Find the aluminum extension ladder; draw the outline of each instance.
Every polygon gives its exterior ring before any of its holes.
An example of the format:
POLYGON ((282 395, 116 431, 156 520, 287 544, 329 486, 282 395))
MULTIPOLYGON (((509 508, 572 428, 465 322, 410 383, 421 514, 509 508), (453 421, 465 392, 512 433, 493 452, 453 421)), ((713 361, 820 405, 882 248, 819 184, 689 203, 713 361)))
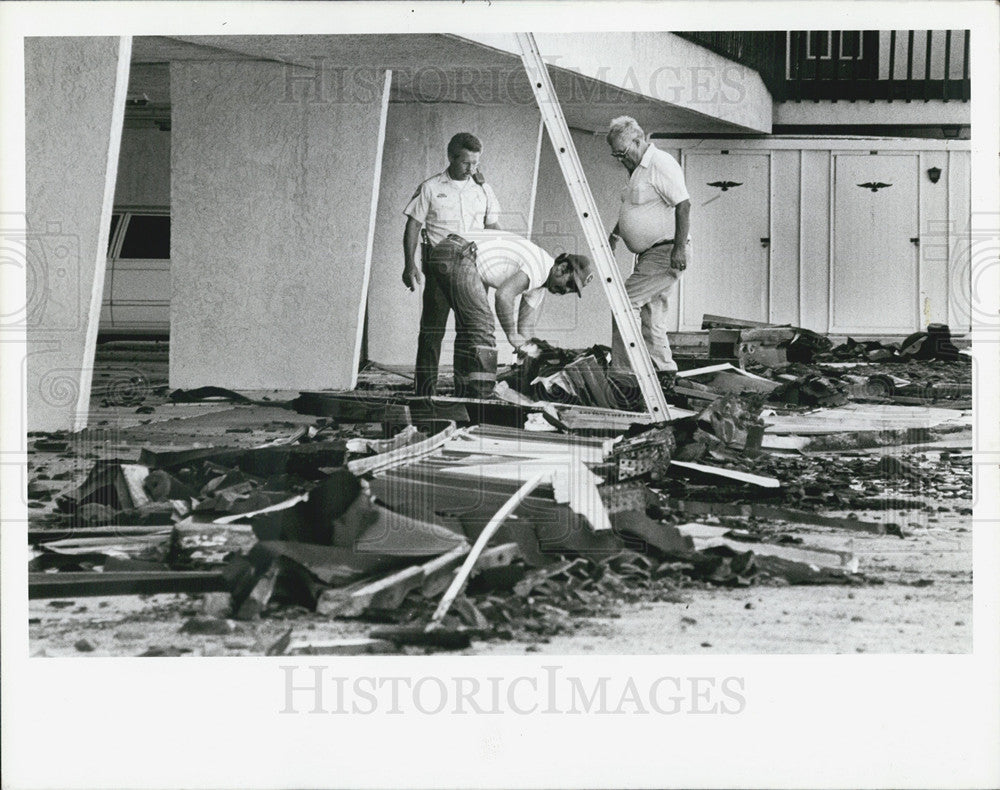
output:
POLYGON ((522 61, 568 188, 596 268, 613 313, 614 319, 626 347, 627 355, 647 408, 655 423, 670 420, 668 407, 652 361, 641 335, 640 325, 631 307, 591 191, 549 75, 532 33, 515 33, 522 61))

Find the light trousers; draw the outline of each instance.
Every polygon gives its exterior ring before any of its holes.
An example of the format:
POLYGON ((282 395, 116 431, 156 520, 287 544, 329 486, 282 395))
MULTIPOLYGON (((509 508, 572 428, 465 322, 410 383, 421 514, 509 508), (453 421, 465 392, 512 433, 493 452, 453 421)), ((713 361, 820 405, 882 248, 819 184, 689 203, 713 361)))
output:
MULTIPOLYGON (((643 339, 656 369, 660 371, 677 371, 677 365, 673 359, 667 334, 667 317, 668 299, 682 273, 670 267, 670 259, 673 243, 666 243, 652 248, 638 255, 633 272, 626 280, 625 287, 630 304, 640 322, 643 339)), ((624 342, 615 323, 613 321, 611 369, 626 373, 631 370, 624 342)), ((687 244, 687 265, 691 266, 691 244, 687 244)))

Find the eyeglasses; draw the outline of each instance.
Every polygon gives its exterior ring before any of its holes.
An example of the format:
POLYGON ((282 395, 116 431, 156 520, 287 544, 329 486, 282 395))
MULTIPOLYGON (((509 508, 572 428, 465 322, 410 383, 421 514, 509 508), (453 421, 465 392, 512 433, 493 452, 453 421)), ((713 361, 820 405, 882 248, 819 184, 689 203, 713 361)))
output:
POLYGON ((611 150, 611 155, 616 159, 623 159, 628 156, 628 152, 632 150, 632 146, 639 142, 637 139, 633 138, 626 143, 624 148, 617 150, 613 148, 611 150))

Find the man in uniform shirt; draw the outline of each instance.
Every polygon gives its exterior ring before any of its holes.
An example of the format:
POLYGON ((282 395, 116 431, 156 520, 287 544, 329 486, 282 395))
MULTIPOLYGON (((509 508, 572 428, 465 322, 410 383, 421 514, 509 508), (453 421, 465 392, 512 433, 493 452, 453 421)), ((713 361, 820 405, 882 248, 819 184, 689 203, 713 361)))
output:
POLYGON ((440 351, 448 317, 451 309, 439 282, 430 269, 428 260, 421 260, 423 273, 416 263, 416 252, 422 225, 426 231, 428 241, 432 248, 442 243, 449 233, 459 234, 476 229, 499 229, 499 206, 493 190, 477 173, 482 147, 480 140, 470 133, 459 133, 452 137, 447 148, 449 165, 446 170, 424 181, 418 188, 404 210, 404 214, 408 217, 404 232, 404 271, 402 277, 404 283, 411 291, 424 282, 415 375, 415 388, 418 395, 434 395, 436 391, 440 351))
POLYGON ((546 291, 557 294, 578 293, 593 278, 592 264, 586 256, 563 254, 554 259, 540 247, 513 233, 496 230, 481 230, 449 235, 431 254, 429 270, 438 281, 446 298, 456 315, 455 377, 456 396, 486 399, 492 395, 496 379, 497 357, 494 319, 488 297, 488 289, 494 288, 496 314, 509 341, 516 351, 522 351, 532 338, 546 291))
MULTIPOLYGON (((624 165, 629 174, 628 186, 623 192, 619 219, 608 240, 613 250, 619 237, 637 257, 634 268, 625 285, 632 309, 638 311, 644 341, 662 381, 672 381, 677 369, 669 346, 666 317, 668 296, 690 259, 689 217, 690 203, 681 167, 673 157, 648 142, 642 129, 633 118, 623 116, 613 120, 606 138, 613 156, 624 165)), ((612 370, 629 372, 630 368, 624 344, 617 327, 613 325, 612 370)))

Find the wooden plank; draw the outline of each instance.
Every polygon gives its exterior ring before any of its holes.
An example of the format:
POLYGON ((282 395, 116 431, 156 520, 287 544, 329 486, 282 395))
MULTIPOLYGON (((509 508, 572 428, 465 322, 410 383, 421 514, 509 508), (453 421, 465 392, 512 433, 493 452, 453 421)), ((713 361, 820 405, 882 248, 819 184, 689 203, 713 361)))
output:
POLYGON ((154 526, 112 526, 70 529, 46 528, 36 528, 28 530, 28 545, 39 545, 72 538, 99 538, 145 536, 162 534, 167 535, 174 526, 170 525, 158 525, 154 526))
POLYGON ((792 561, 801 562, 823 568, 838 568, 848 567, 856 571, 853 552, 849 551, 821 548, 736 540, 726 534, 731 532, 730 528, 693 523, 677 525, 676 529, 684 536, 692 538, 696 551, 719 546, 724 546, 738 552, 752 551, 760 556, 773 556, 792 561))
POLYGON ((346 467, 355 475, 361 475, 384 470, 400 466, 432 453, 446 443, 456 432, 456 425, 449 422, 449 426, 439 433, 423 441, 395 449, 386 453, 349 462, 346 467))
POLYGON ((342 588, 327 590, 321 594, 317 603, 317 613, 341 617, 352 617, 361 615, 370 608, 395 609, 400 605, 410 591, 418 587, 439 584, 441 578, 450 579, 451 573, 468 553, 470 548, 469 544, 464 543, 423 564, 410 566, 375 581, 364 581, 342 588))
POLYGON ((423 596, 428 597, 438 594, 447 587, 454 572, 468 553, 470 548, 469 544, 462 544, 437 558, 428 562, 421 566, 423 573, 423 579, 421 588, 423 596))
POLYGON ((768 327, 768 323, 709 314, 703 314, 701 330, 705 330, 715 328, 734 328, 738 329, 743 328, 768 327))
MULTIPOLYGON (((652 424, 648 414, 641 414, 628 412, 610 413, 598 413, 586 407, 574 407, 558 408, 559 419, 569 430, 587 430, 600 431, 610 434, 617 434, 627 431, 633 424, 647 425, 652 424)), ((676 408, 671 406, 671 417, 676 418, 676 408)))
MULTIPOLYGON (((484 550, 474 568, 472 578, 485 570, 509 565, 522 556, 520 546, 516 543, 505 543, 484 550)), ((429 598, 443 593, 450 586, 457 571, 457 562, 449 565, 447 572, 433 575, 426 575, 421 594, 429 598)), ((469 547, 464 547, 467 554, 469 547)))
POLYGON ((388 640, 365 637, 330 640, 299 640, 291 642, 283 654, 288 655, 318 656, 329 655, 377 655, 399 653, 398 649, 394 643, 388 640))
POLYGON ((960 426, 969 419, 961 410, 938 407, 915 408, 893 404, 866 405, 850 403, 836 408, 821 408, 798 414, 771 415, 765 418, 766 424, 765 434, 781 434, 810 435, 848 433, 870 431, 885 433, 892 430, 929 429, 948 424, 960 426))
POLYGON ((74 537, 48 542, 44 544, 47 551, 63 554, 105 554, 109 552, 130 554, 138 553, 150 548, 163 544, 170 534, 170 527, 158 533, 132 536, 127 537, 118 535, 82 538, 74 537))
POLYGON ((889 530, 886 524, 839 517, 827 516, 815 513, 777 506, 758 504, 739 504, 670 499, 666 503, 667 508, 687 514, 700 515, 712 515, 724 517, 733 517, 771 519, 790 523, 823 526, 885 535, 889 530))
POLYGON ((671 460, 670 467, 697 473, 720 477, 731 481, 748 484, 770 489, 778 489, 781 485, 780 481, 775 478, 762 476, 739 471, 690 462, 675 461, 671 460))
POLYGON ((208 461, 224 466, 234 466, 246 450, 242 448, 230 447, 215 447, 211 448, 195 448, 173 451, 153 451, 143 447, 140 451, 139 464, 151 468, 171 469, 199 462, 208 461))
POLYGON ((471 573, 486 545, 504 522, 540 484, 549 475, 545 472, 539 472, 524 483, 518 490, 497 512, 477 538, 455 578, 445 593, 427 625, 427 631, 437 627, 467 583, 471 573))
POLYGON ((676 383, 673 389, 675 394, 691 399, 708 402, 714 401, 722 396, 719 392, 701 390, 683 386, 676 383))
POLYGON ((229 591, 229 582, 221 572, 185 571, 165 571, 161 572, 133 572, 111 573, 89 572, 29 573, 29 599, 169 593, 193 593, 229 591))
POLYGON ((447 451, 457 451, 530 458, 545 458, 554 455, 564 456, 569 454, 585 463, 602 463, 611 445, 608 440, 584 442, 575 440, 574 436, 558 435, 541 439, 532 432, 522 431, 506 436, 495 436, 471 430, 467 433, 461 433, 451 438, 443 448, 447 451))
POLYGON ((480 436, 499 439, 517 439, 524 438, 533 442, 599 448, 605 453, 609 452, 614 443, 612 439, 532 431, 503 426, 485 425, 471 426, 468 430, 469 436, 480 436))
POLYGON ((329 616, 346 617, 357 617, 370 608, 395 609, 400 605, 408 593, 422 584, 424 574, 421 566, 414 565, 396 572, 374 582, 342 588, 326 590, 319 596, 316 609, 317 613, 329 616))
POLYGON ((744 377, 761 381, 770 382, 771 380, 761 376, 752 373, 736 366, 729 362, 725 362, 692 368, 677 372, 676 379, 692 378, 715 373, 726 372, 731 372, 744 377))
POLYGON ((780 386, 779 382, 763 380, 757 378, 739 375, 733 372, 723 371, 714 375, 706 385, 716 392, 723 394, 753 392, 768 395, 780 386))

